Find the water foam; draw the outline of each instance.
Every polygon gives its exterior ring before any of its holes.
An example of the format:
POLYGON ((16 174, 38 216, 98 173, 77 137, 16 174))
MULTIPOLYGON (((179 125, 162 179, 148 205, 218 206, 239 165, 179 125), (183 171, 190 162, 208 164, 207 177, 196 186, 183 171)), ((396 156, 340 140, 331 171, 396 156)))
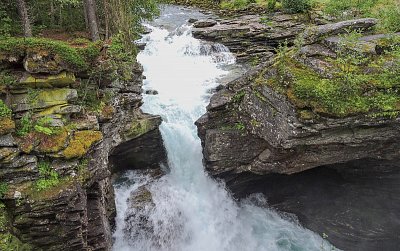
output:
MULTIPOLYGON (((138 60, 144 67, 146 79, 144 89, 156 89, 159 95, 145 95, 143 108, 145 112, 162 115, 164 121, 160 128, 168 156, 170 172, 156 181, 138 172, 129 172, 125 174, 127 182, 116 185, 117 217, 117 229, 114 235, 115 240, 114 251, 141 250, 203 251, 306 250, 322 250, 330 245, 318 235, 302 227, 291 217, 286 217, 267 207, 265 198, 259 195, 255 195, 242 202, 235 201, 221 183, 215 181, 207 175, 202 164, 201 146, 194 123, 204 112, 209 99, 209 90, 216 87, 220 78, 230 73, 227 66, 233 66, 235 62, 234 58, 224 45, 207 44, 193 38, 190 32, 191 27, 184 24, 171 31, 159 27, 149 26, 153 31, 142 39, 148 44, 138 56, 138 60), (129 195, 143 184, 147 184, 147 188, 151 193, 153 206, 135 211, 128 206, 129 195), (126 221, 125 216, 132 213, 146 216, 132 221, 126 221), (150 228, 143 229, 141 222, 144 218, 150 228)), ((165 18, 171 13, 165 13, 161 18, 165 18)))

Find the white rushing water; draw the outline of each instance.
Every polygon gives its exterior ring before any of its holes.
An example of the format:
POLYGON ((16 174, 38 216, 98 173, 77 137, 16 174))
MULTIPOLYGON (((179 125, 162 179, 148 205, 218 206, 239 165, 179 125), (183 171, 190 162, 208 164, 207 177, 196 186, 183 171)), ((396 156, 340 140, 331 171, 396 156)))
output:
POLYGON ((210 97, 209 90, 217 86, 222 77, 232 74, 236 69, 234 57, 224 46, 205 44, 193 38, 190 32, 191 27, 185 21, 190 17, 202 14, 167 6, 157 21, 148 27, 153 31, 142 39, 148 44, 138 56, 138 60, 144 67, 146 79, 144 88, 158 91, 159 95, 145 95, 143 108, 145 112, 162 115, 163 122, 160 128, 168 156, 170 170, 167 175, 150 183, 151 178, 139 172, 129 172, 125 174, 124 179, 115 185, 116 193, 117 212, 114 251, 143 250, 196 251, 313 250, 330 250, 324 240, 316 234, 300 226, 293 218, 285 217, 266 207, 265 199, 261 196, 254 196, 243 202, 236 202, 222 185, 207 175, 202 164, 201 146, 194 123, 203 113, 210 97), (130 193, 147 184, 153 202, 134 209, 130 208, 128 200, 130 193))

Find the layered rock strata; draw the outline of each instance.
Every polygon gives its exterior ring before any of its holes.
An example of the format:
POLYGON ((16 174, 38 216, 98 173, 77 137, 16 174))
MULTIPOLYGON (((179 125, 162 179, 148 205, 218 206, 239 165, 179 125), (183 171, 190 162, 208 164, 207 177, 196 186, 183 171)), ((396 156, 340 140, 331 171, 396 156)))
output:
POLYGON ((22 53, 18 58, 4 51, 0 58, 2 67, 15 81, 10 85, 2 86, 2 109, 12 108, 12 112, 5 112, 0 118, 0 177, 1 217, 8 220, 1 224, 0 234, 5 240, 1 247, 10 248, 15 241, 19 247, 25 246, 29 250, 110 250, 112 244, 111 235, 115 214, 114 193, 111 181, 111 165, 117 166, 117 162, 109 163, 109 157, 114 154, 129 154, 131 147, 136 155, 124 161, 124 168, 134 169, 155 166, 165 161, 165 152, 158 128, 162 118, 142 113, 140 109, 142 102, 142 67, 137 63, 132 63, 127 71, 130 78, 109 78, 116 73, 110 72, 101 76, 89 76, 86 71, 77 70, 61 60, 57 53, 45 51, 38 53, 22 53), (146 149, 140 146, 146 141, 146 149), (84 103, 91 98, 91 103, 84 103))

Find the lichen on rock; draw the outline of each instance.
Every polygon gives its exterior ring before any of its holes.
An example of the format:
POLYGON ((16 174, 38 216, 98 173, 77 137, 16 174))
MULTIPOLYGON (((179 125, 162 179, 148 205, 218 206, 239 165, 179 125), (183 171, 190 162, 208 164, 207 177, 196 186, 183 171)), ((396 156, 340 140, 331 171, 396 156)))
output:
POLYGON ((89 150, 91 146, 98 142, 102 140, 103 136, 101 132, 99 131, 86 130, 82 131, 78 131, 74 133, 70 142, 67 147, 63 150, 61 154, 67 159, 83 157, 89 150))

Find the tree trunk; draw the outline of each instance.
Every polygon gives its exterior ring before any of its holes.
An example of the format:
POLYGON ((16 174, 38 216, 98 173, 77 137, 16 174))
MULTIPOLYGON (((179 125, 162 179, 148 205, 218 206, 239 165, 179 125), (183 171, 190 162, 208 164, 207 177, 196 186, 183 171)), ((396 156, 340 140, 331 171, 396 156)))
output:
POLYGON ((85 8, 86 6, 87 15, 89 26, 90 33, 92 41, 100 40, 99 39, 99 33, 97 21, 96 12, 96 6, 94 0, 84 0, 85 8))
POLYGON ((51 23, 52 29, 55 25, 55 12, 56 12, 54 7, 54 3, 53 0, 51 0, 50 3, 50 11, 51 23))
POLYGON ((17 0, 17 6, 20 17, 22 22, 22 26, 25 38, 26 37, 31 37, 32 35, 31 27, 27 9, 26 5, 25 0, 17 0))
POLYGON ((109 37, 109 14, 110 16, 108 2, 110 0, 103 0, 104 10, 105 27, 105 39, 108 39, 109 37))
POLYGON ((86 29, 89 29, 89 25, 88 14, 86 2, 84 1, 83 5, 84 11, 85 25, 86 29))

